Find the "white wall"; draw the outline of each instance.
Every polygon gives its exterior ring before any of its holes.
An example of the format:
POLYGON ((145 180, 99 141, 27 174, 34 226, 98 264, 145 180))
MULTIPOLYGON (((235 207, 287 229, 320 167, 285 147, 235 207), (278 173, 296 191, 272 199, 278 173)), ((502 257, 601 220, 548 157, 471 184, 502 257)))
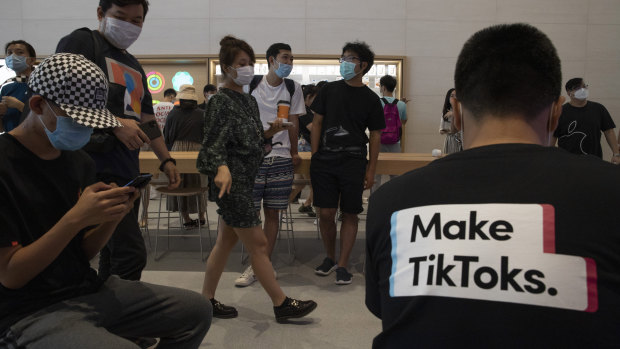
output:
MULTIPOLYGON (((476 31, 491 24, 510 22, 525 22, 535 25, 548 34, 556 46, 562 60, 564 82, 572 77, 583 76, 590 86, 590 99, 603 103, 610 111, 616 123, 620 125, 620 0, 285 0, 188 0, 176 1, 150 0, 151 6, 142 35, 130 50, 133 54, 217 54, 219 47, 219 39, 228 32, 248 41, 257 52, 264 52, 272 42, 289 42, 296 54, 338 54, 345 41, 360 39, 369 43, 378 55, 407 56, 404 87, 405 95, 413 100, 408 107, 407 152, 427 152, 442 145, 444 139, 437 133, 441 108, 446 91, 453 85, 453 72, 456 58, 464 41, 476 31)), ((96 27, 96 0, 0 0, 0 43, 20 38, 32 43, 41 56, 52 53, 60 37, 79 27, 96 27)), ((609 156, 609 148, 604 144, 607 160, 609 156)))

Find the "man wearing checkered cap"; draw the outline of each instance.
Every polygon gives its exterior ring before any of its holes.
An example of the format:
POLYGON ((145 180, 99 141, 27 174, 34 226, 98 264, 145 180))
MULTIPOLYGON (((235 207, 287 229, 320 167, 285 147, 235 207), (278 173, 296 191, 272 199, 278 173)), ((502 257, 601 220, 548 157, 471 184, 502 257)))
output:
MULTIPOLYGON (((67 52, 81 54, 99 66, 105 73, 110 83, 110 90, 107 107, 124 127, 115 127, 105 132, 96 132, 92 138, 101 142, 91 142, 84 148, 95 162, 97 170, 97 179, 108 183, 112 182, 123 185, 139 174, 139 148, 147 142, 161 161, 161 169, 169 179, 169 189, 176 189, 180 183, 180 177, 175 165, 175 160, 170 157, 162 136, 150 140, 139 126, 155 120, 151 96, 146 79, 146 75, 137 59, 126 50, 139 38, 149 6, 148 0, 98 0, 97 16, 99 21, 99 26, 97 30, 86 28, 77 29, 59 41, 55 52, 67 52)), ((129 280, 139 280, 146 263, 146 248, 138 222, 138 204, 134 209, 119 224, 117 230, 101 253, 99 260, 99 274, 104 277, 113 274, 129 280)))
POLYGON ((93 128, 115 127, 119 121, 105 108, 108 85, 105 75, 97 66, 78 54, 54 54, 43 61, 31 75, 28 84, 33 96, 29 99, 30 112, 23 123, 13 130, 0 136, 0 275, 0 347, 89 348, 101 347, 132 348, 137 346, 123 337, 160 337, 160 348, 198 348, 210 325, 211 310, 209 302, 196 292, 124 280, 112 275, 106 280, 97 277, 89 262, 105 245, 121 220, 131 209, 139 193, 135 188, 95 182, 95 168, 92 160, 81 148, 90 138, 93 128))

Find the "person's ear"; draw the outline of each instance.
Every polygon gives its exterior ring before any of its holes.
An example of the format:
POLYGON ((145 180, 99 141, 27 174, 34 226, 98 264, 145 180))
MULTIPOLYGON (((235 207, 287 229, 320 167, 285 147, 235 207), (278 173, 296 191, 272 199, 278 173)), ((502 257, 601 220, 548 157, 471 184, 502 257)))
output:
POLYGON ((105 12, 104 14, 103 10, 101 6, 98 6, 97 9, 97 17, 100 22, 105 16, 105 12))
POLYGON ((564 96, 560 96, 552 106, 552 108, 550 117, 549 121, 548 130, 550 132, 554 132, 557 127, 559 122, 559 118, 562 112, 562 107, 565 101, 565 97, 564 96))
POLYGON ((45 103, 43 98, 39 95, 33 95, 28 101, 30 109, 33 113, 40 115, 42 115, 44 110, 44 105, 45 103))
POLYGON ((456 129, 460 131, 462 130, 463 121, 462 119, 462 115, 461 104, 457 101, 455 97, 450 97, 450 103, 452 107, 453 118, 453 122, 456 129))
POLYGON ((36 57, 28 57, 26 60, 26 64, 27 62, 28 66, 32 68, 34 64, 36 61, 36 57))
POLYGON ((360 62, 360 71, 364 71, 368 66, 368 62, 360 62))

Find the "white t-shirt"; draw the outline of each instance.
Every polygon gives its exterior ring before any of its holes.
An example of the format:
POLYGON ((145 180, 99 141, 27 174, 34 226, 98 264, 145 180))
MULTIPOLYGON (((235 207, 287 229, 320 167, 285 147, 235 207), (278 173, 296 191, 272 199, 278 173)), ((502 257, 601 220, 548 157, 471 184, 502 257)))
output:
POLYGON ((153 106, 155 118, 158 124, 159 128, 163 131, 166 121, 167 116, 174 106, 174 104, 170 102, 160 102, 153 106))
MULTIPOLYGON (((259 108, 260 116, 264 130, 268 130, 270 126, 267 122, 275 121, 277 114, 277 102, 281 100, 291 101, 291 107, 289 111, 289 115, 303 115, 306 111, 303 96, 300 84, 295 81, 295 91, 292 100, 284 81, 278 86, 274 87, 269 85, 265 75, 252 93, 256 100, 259 108)), ((290 150, 291 146, 288 131, 285 130, 277 133, 273 138, 273 143, 281 142, 283 144, 274 146, 268 157, 277 156, 282 157, 291 158, 290 150)))

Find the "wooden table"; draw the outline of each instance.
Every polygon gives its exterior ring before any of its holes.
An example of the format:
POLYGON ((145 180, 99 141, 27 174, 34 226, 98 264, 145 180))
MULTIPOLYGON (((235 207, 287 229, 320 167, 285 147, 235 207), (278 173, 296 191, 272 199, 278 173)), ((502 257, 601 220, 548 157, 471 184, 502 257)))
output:
MULTIPOLYGON (((426 165, 436 158, 426 153, 380 153, 379 155, 376 174, 382 174, 399 175, 426 165)), ((192 152, 170 152, 170 156, 177 160, 177 167, 181 173, 198 173, 196 166, 196 160, 199 152, 194 151, 192 152)), ((153 152, 145 151, 140 151, 140 173, 150 173, 154 174, 159 173, 159 168, 160 162, 153 152)), ((295 173, 308 174, 310 167, 310 152, 299 152, 302 159, 301 165, 296 168, 295 173)))

